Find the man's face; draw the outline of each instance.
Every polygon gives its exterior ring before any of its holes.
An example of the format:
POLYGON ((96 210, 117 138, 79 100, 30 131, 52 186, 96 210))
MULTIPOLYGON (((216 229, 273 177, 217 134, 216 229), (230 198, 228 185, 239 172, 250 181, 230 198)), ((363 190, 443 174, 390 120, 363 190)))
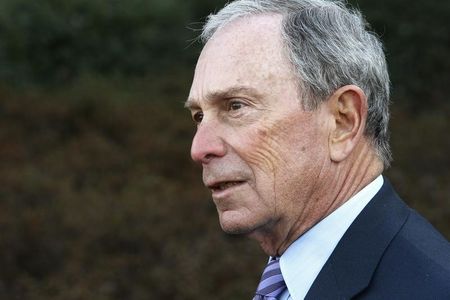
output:
POLYGON ((192 159, 203 166, 203 182, 212 192, 212 197, 217 208, 221 225, 226 232, 236 233, 276 235, 281 239, 286 238, 294 227, 309 227, 318 203, 321 179, 329 164, 326 127, 323 108, 313 111, 303 111, 298 93, 298 87, 281 42, 281 18, 277 16, 260 16, 247 19, 239 19, 219 30, 204 48, 199 59, 187 104, 197 124, 197 131, 193 139, 191 153, 192 159))

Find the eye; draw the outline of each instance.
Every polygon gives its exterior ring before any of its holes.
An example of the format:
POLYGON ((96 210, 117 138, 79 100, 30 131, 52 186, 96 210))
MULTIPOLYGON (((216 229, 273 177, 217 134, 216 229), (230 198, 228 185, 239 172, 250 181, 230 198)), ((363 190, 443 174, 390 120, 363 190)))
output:
POLYGON ((200 124, 202 120, 204 115, 203 116, 203 112, 199 111, 197 112, 195 112, 192 116, 193 119, 195 123, 199 124, 199 122, 200 124))
POLYGON ((234 110, 238 110, 244 107, 245 105, 245 104, 239 101, 233 100, 235 101, 230 101, 228 105, 228 109, 232 111, 234 110))

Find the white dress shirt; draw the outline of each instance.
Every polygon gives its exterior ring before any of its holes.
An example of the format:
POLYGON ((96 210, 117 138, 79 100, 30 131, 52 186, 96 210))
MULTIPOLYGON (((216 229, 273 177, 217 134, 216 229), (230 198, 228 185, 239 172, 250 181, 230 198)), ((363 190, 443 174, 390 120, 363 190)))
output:
POLYGON ((300 300, 304 298, 321 270, 346 231, 359 214, 380 189, 383 184, 383 177, 380 175, 373 181, 347 201, 340 207, 314 226, 301 236, 293 243, 289 247, 280 258, 280 266, 282 274, 287 286, 287 290, 280 297, 281 300, 300 300))

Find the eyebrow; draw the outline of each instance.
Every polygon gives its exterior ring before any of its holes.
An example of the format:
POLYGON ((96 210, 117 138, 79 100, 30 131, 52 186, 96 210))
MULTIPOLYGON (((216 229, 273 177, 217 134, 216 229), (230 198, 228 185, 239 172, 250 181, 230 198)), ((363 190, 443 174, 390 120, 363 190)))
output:
MULTIPOLYGON (((224 99, 236 97, 243 94, 254 97, 260 98, 262 97, 261 93, 254 88, 246 86, 233 86, 224 90, 220 90, 207 93, 205 99, 210 102, 218 101, 224 99)), ((184 108, 191 109, 200 107, 200 100, 192 98, 188 98, 184 104, 184 108)))

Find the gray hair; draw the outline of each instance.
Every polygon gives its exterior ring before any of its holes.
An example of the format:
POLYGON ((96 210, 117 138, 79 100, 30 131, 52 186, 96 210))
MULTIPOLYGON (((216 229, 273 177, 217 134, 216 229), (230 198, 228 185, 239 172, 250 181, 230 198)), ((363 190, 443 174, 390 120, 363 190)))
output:
POLYGON ((280 14, 283 18, 282 33, 288 58, 293 66, 297 76, 304 108, 312 110, 316 108, 339 88, 345 85, 353 84, 361 88, 367 96, 368 102, 368 118, 365 130, 365 135, 371 138, 374 148, 387 169, 392 159, 389 143, 389 134, 388 130, 390 81, 382 45, 375 34, 366 29, 368 25, 359 11, 347 7, 343 1, 310 0, 238 0, 228 4, 216 14, 209 15, 200 37, 203 43, 207 42, 217 30, 234 20, 238 18, 264 14, 280 14))

